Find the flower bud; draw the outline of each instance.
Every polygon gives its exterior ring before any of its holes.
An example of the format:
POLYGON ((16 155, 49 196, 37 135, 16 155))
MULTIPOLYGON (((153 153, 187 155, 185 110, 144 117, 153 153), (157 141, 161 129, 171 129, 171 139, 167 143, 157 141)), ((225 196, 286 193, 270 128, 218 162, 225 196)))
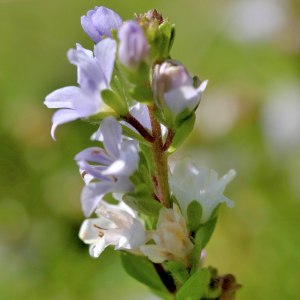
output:
POLYGON ((120 42, 118 53, 121 64, 128 68, 129 70, 134 71, 138 70, 142 62, 148 63, 149 59, 149 46, 144 33, 142 29, 136 22, 132 21, 126 21, 120 29, 118 33, 118 37, 120 42))
POLYGON ((122 18, 118 14, 111 10, 102 6, 100 7, 95 6, 94 10, 87 11, 87 15, 81 16, 81 24, 83 29, 90 38, 96 43, 102 40, 103 35, 104 36, 112 38, 111 29, 116 29, 118 30, 121 26, 123 22, 122 18))
POLYGON ((166 118, 171 118, 174 120, 179 114, 185 110, 190 113, 196 108, 200 101, 201 96, 207 84, 207 81, 201 83, 198 87, 194 87, 193 78, 189 74, 187 70, 179 61, 173 60, 168 60, 160 65, 156 65, 153 76, 153 89, 156 105, 164 111, 166 118))

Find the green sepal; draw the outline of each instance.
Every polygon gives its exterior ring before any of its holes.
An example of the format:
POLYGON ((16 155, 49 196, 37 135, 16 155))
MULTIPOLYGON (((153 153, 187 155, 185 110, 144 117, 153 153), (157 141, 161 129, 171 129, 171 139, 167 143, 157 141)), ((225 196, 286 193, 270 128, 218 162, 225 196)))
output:
POLYGON ((190 117, 183 121, 183 122, 179 128, 176 132, 171 144, 171 145, 168 150, 168 153, 172 153, 180 147, 185 141, 192 131, 194 127, 196 117, 194 112, 190 116, 190 117))
POLYGON ((217 299, 221 296, 222 292, 222 287, 220 281, 211 277, 210 283, 207 288, 204 294, 205 299, 217 299))
POLYGON ((141 184, 135 188, 135 192, 133 193, 128 193, 123 196, 123 201, 129 206, 133 209, 148 216, 157 217, 159 216, 159 212, 163 205, 159 202, 154 199, 151 194, 149 194, 148 188, 146 184, 143 183, 141 184))
POLYGON ((135 100, 143 104, 144 104, 148 105, 153 103, 153 93, 151 89, 150 89, 146 86, 142 86, 138 85, 140 86, 136 86, 130 89, 129 92, 130 96, 135 100))
POLYGON ((119 63, 117 65, 118 68, 123 74, 130 83, 136 85, 146 85, 148 81, 149 77, 149 72, 150 68, 149 64, 145 62, 141 62, 137 70, 131 70, 119 63))
POLYGON ((113 91, 117 94, 126 102, 126 100, 123 89, 122 84, 119 77, 116 75, 115 74, 112 78, 110 85, 113 91))
POLYGON ((166 21, 160 25, 158 29, 158 31, 160 35, 160 41, 159 48, 156 59, 160 63, 164 61, 168 57, 169 53, 171 39, 172 33, 172 29, 170 23, 167 21, 166 21))
POLYGON ((171 203, 173 203, 177 204, 180 210, 181 210, 181 208, 177 199, 173 193, 171 196, 171 203))
POLYGON ((138 142, 146 145, 149 146, 151 145, 151 143, 147 141, 139 134, 129 128, 123 124, 121 124, 122 128, 122 134, 133 139, 138 141, 138 142))
POLYGON ((167 289, 161 280, 152 262, 149 261, 146 257, 134 255, 128 252, 124 251, 120 251, 120 255, 121 263, 125 271, 132 277, 138 281, 146 285, 152 289, 160 293, 168 295, 169 293, 167 289))
POLYGON ((220 202, 214 209, 212 212, 210 217, 209 220, 213 220, 213 219, 217 218, 221 204, 220 202))
POLYGON ((192 200, 194 201, 190 202, 187 208, 187 216, 188 220, 187 224, 190 231, 195 232, 199 228, 203 212, 203 210, 201 204, 196 200, 192 200))
POLYGON ((154 176, 156 175, 155 163, 154 159, 153 154, 150 147, 146 146, 147 145, 140 144, 140 147, 146 158, 149 170, 151 175, 154 176))
MULTIPOLYGON (((171 50, 174 43, 176 30, 175 29, 175 25, 174 23, 171 27, 171 34, 169 46, 169 54, 171 50)), ((171 59, 170 54, 168 58, 171 59)))
POLYGON ((119 114, 119 115, 124 116, 128 114, 128 110, 127 103, 116 94, 112 91, 107 89, 101 92, 101 97, 104 102, 119 114))
POLYGON ((203 269, 199 270, 189 278, 187 282, 180 288, 176 295, 176 299, 179 300, 197 300, 201 299, 210 281, 210 274, 207 268, 201 268, 203 269))
POLYGON ((177 288, 179 288, 188 280, 189 276, 189 274, 185 266, 182 262, 176 261, 171 261, 169 262, 164 262, 164 266, 168 269, 166 270, 171 273, 174 280, 177 288))
MULTIPOLYGON (((152 113, 157 120, 161 123, 168 128, 172 127, 171 126, 171 123, 166 120, 161 110, 159 112, 157 111, 153 111, 152 109, 152 113)), ((157 107, 156 109, 158 109, 157 107)))
POLYGON ((91 116, 87 118, 83 118, 82 120, 89 123, 96 124, 100 124, 103 119, 109 116, 112 116, 116 118, 116 119, 120 118, 120 115, 117 113, 113 111, 109 112, 101 112, 95 115, 91 116))
POLYGON ((195 238, 196 238, 196 242, 198 239, 201 244, 203 250, 209 241, 215 228, 217 221, 218 218, 217 217, 213 219, 211 219, 197 230, 195 238))
POLYGON ((114 28, 112 28, 111 31, 112 38, 118 42, 119 41, 118 36, 118 30, 114 28))
POLYGON ((180 128, 186 119, 188 119, 192 113, 188 108, 185 108, 184 110, 177 115, 174 123, 175 124, 175 128, 176 130, 180 128))

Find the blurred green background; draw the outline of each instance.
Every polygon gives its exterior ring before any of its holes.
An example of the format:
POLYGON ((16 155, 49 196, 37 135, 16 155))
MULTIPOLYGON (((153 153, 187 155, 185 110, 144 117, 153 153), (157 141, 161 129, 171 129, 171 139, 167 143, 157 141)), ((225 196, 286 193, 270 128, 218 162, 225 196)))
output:
POLYGON ((300 1, 284 0, 217 0, 213 1, 195 0, 125 1, 115 0, 91 1, 66 0, 30 1, 0 0, 0 257, 0 299, 56 300, 107 299, 157 299, 148 292, 147 288, 131 279, 121 268, 117 253, 109 248, 96 260, 89 257, 88 248, 78 238, 78 231, 84 218, 80 208, 79 198, 83 183, 73 158, 76 153, 93 144, 88 138, 97 128, 79 121, 60 126, 57 131, 57 143, 50 138, 51 118, 54 111, 43 106, 44 97, 55 89, 69 85, 76 85, 76 68, 67 61, 66 52, 78 42, 87 48, 92 48, 92 41, 83 33, 79 18, 96 5, 109 7, 121 15, 124 20, 133 18, 133 12, 142 13, 155 8, 177 26, 177 35, 171 56, 185 63, 191 74, 210 81, 198 111, 197 124, 186 144, 172 156, 172 162, 185 155, 192 155, 199 166, 213 168, 222 175, 233 167, 239 174, 224 193, 237 204, 234 209, 222 208, 216 231, 208 247, 205 264, 217 267, 221 273, 233 273, 244 286, 236 298, 247 300, 259 299, 286 300, 299 298, 300 258, 300 179, 300 1))

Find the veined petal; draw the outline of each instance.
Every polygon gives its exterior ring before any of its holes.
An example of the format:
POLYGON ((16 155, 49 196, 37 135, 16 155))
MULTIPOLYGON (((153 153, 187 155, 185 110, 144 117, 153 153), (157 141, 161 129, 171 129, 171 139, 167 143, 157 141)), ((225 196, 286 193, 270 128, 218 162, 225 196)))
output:
POLYGON ((104 118, 100 126, 100 129, 103 135, 103 143, 105 148, 109 155, 113 156, 114 159, 117 159, 119 157, 120 153, 119 149, 122 138, 122 128, 121 126, 114 117, 111 116, 104 118))
POLYGON ((170 254, 166 248, 160 247, 156 245, 143 245, 145 246, 141 246, 140 249, 145 256, 148 256, 149 259, 155 263, 161 263, 166 260, 167 260, 170 255, 170 254))
POLYGON ((120 158, 110 165, 103 173, 105 175, 125 176, 129 176, 133 174, 136 169, 138 168, 139 156, 137 152, 137 148, 130 144, 127 148, 122 151, 121 150, 120 158))
POLYGON ((113 162, 109 155, 103 149, 99 147, 91 147, 82 151, 76 155, 74 159, 77 161, 88 161, 92 162, 97 163, 108 166, 109 165, 113 162))
POLYGON ((61 109, 57 111, 53 114, 52 121, 53 124, 51 130, 51 135, 54 140, 56 140, 55 137, 55 131, 58 125, 60 125, 77 119, 82 117, 84 117, 77 112, 77 111, 70 109, 61 109))
POLYGON ((100 230, 93 225, 95 225, 101 228, 107 229, 110 228, 114 228, 115 226, 112 222, 107 220, 108 219, 100 218, 92 218, 90 219, 86 219, 82 224, 79 233, 79 237, 84 243, 88 244, 92 244, 96 243, 100 241, 99 231, 100 230))
POLYGON ((91 183, 88 185, 84 186, 84 187, 81 194, 81 199, 82 209, 85 216, 88 217, 92 214, 96 207, 104 196, 105 195, 113 191, 114 191, 114 182, 112 181, 104 181, 102 182, 95 182, 91 183))
POLYGON ((84 85, 86 81, 87 81, 91 80, 99 90, 103 90, 107 87, 105 78, 103 72, 97 62, 95 58, 91 58, 84 50, 80 50, 70 49, 67 54, 69 61, 80 69, 79 71, 80 77, 79 75, 78 81, 80 85, 84 85))
POLYGON ((104 39, 95 46, 94 49, 95 56, 104 74, 106 81, 107 86, 111 85, 110 84, 111 79, 114 67, 115 56, 116 52, 117 44, 115 40, 111 39, 104 39))
POLYGON ((103 166, 99 166, 97 167, 100 167, 100 170, 95 168, 96 166, 89 165, 86 161, 77 161, 77 165, 83 170, 94 177, 95 178, 99 180, 104 181, 110 180, 109 178, 103 175, 102 174, 103 166))
POLYGON ((75 86, 69 86, 54 91, 47 96, 46 97, 44 103, 48 108, 67 108, 74 109, 74 102, 77 97, 81 94, 81 89, 75 86))
POLYGON ((138 249, 138 248, 146 243, 146 234, 144 229, 141 223, 137 219, 133 219, 133 222, 131 228, 125 227, 121 237, 117 246, 115 249, 138 249))

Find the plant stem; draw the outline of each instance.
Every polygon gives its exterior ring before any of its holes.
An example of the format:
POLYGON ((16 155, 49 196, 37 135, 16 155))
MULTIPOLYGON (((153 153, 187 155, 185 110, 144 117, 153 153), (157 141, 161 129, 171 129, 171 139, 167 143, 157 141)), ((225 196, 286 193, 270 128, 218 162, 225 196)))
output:
POLYGON ((130 114, 128 114, 125 118, 124 116, 125 121, 134 127, 142 136, 145 140, 153 144, 154 138, 144 127, 141 123, 130 114))
POLYGON ((165 143, 163 147, 163 150, 164 152, 168 150, 172 143, 172 141, 174 137, 174 131, 173 133, 172 129, 168 129, 168 132, 167 137, 165 143))
POLYGON ((158 195, 161 203, 167 208, 171 207, 170 202, 170 193, 168 179, 168 163, 167 165, 168 156, 163 150, 163 143, 161 130, 160 123, 156 119, 152 113, 151 109, 148 105, 149 112, 152 128, 152 132, 154 139, 151 148, 155 162, 156 176, 158 187, 158 195))

